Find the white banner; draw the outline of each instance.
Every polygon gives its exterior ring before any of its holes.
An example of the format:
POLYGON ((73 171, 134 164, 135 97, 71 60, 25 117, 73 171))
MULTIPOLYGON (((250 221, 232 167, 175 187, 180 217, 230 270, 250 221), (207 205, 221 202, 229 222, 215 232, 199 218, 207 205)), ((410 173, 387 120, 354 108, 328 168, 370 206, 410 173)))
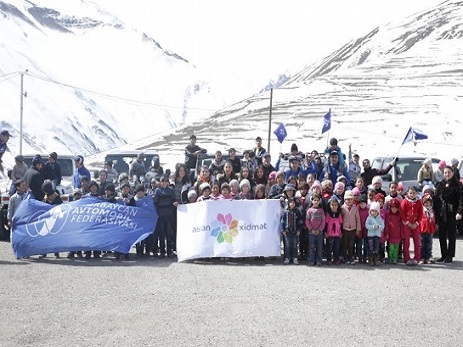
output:
POLYGON ((280 200, 242 200, 230 201, 220 200, 218 201, 206 201, 183 205, 179 205, 177 209, 177 246, 178 262, 197 258, 220 257, 280 256, 280 200))

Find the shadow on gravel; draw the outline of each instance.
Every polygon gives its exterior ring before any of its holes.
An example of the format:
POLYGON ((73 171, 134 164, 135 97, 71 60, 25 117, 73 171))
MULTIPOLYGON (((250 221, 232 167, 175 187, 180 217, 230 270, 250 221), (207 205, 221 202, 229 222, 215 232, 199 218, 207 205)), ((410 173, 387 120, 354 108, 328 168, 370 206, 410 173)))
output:
POLYGON ((14 261, 8 261, 0 260, 0 265, 27 265, 27 262, 24 262, 20 260, 14 261))
POLYGON ((147 267, 167 267, 176 262, 176 259, 162 258, 164 259, 156 258, 143 259, 117 260, 113 258, 89 259, 74 259, 60 258, 56 259, 51 257, 43 259, 32 257, 27 259, 19 260, 16 262, 11 262, 11 265, 16 264, 41 263, 49 265, 74 266, 77 267, 134 267, 138 266, 147 267))
MULTIPOLYGON (((390 270, 413 271, 430 271, 433 269, 458 270, 463 270, 463 261, 454 261, 453 263, 449 264, 444 263, 422 264, 415 266, 408 266, 403 263, 395 264, 397 265, 389 264, 383 264, 379 266, 372 266, 365 264, 361 264, 349 265, 345 264, 337 265, 328 265, 324 262, 321 267, 326 270, 337 269, 371 271, 378 270, 390 270)), ((295 265, 291 263, 287 265, 283 264, 283 260, 263 259, 244 258, 238 259, 229 258, 228 260, 219 258, 211 258, 209 259, 196 259, 183 262, 185 264, 192 264, 204 266, 273 266, 292 267, 296 266, 303 267, 308 267, 306 261, 300 261, 299 265, 295 265)), ((319 268, 316 266, 312 266, 309 268, 319 268)))

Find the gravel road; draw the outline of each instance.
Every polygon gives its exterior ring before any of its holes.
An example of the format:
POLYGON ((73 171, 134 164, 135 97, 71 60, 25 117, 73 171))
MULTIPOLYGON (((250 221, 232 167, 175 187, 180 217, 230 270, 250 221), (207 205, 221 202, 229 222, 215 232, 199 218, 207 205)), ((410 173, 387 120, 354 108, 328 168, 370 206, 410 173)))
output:
MULTIPOLYGON (((352 346, 356 345, 393 346, 463 346, 463 262, 458 260, 450 265, 422 265, 415 267, 384 265, 378 268, 359 265, 332 267, 283 266, 280 260, 266 260, 212 261, 180 263, 167 259, 117 261, 113 259, 93 260, 43 259, 15 260, 9 244, 2 242, 0 246, 0 314, 0 346, 249 346, 352 346)), ((458 239, 457 251, 463 252, 463 240, 458 239)), ((437 256, 439 252, 437 239, 433 247, 437 256)))

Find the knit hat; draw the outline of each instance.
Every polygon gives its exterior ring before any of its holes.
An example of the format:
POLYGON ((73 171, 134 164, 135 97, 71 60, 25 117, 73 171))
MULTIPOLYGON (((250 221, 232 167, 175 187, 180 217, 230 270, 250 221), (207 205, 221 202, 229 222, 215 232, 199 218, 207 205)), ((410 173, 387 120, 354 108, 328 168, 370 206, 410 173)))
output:
POLYGON ((211 187, 209 184, 210 183, 204 182, 199 186, 201 192, 204 192, 204 190, 209 189, 210 191, 211 187))
POLYGON ((427 190, 431 190, 429 191, 433 192, 435 191, 435 187, 431 184, 427 184, 429 185, 425 185, 422 190, 422 193, 425 194, 427 190))
POLYGON ((145 192, 145 188, 143 184, 138 184, 136 187, 135 193, 141 192, 145 192))
POLYGON ((381 193, 377 193, 374 197, 374 201, 377 202, 380 200, 383 200, 384 203, 385 198, 383 194, 381 193))
POLYGON ((354 187, 352 190, 352 192, 355 198, 356 197, 361 195, 361 191, 357 188, 359 187, 354 187))
POLYGON ((283 171, 278 171, 276 174, 276 178, 277 178, 281 176, 282 176, 284 179, 285 175, 283 171))
POLYGON ((333 201, 336 201, 339 205, 340 201, 339 198, 336 196, 334 195, 330 197, 328 201, 328 205, 329 204, 333 201))
POLYGON ((49 157, 53 158, 55 161, 57 160, 58 156, 56 152, 51 152, 49 155, 49 157))
POLYGON ((295 191, 296 190, 294 186, 291 184, 287 184, 284 189, 283 191, 285 192, 291 190, 295 191))
POLYGON ((382 184, 383 182, 381 176, 374 176, 372 180, 372 184, 374 185, 374 184, 378 183, 382 184))
POLYGON ((370 206, 370 210, 369 208, 370 211, 375 210, 379 212, 380 210, 380 204, 377 202, 372 202, 370 206))
POLYGON ((455 158, 454 157, 451 161, 451 165, 453 166, 458 164, 460 162, 455 158))
POLYGON ((343 175, 341 175, 337 177, 337 182, 341 182, 341 180, 345 180, 347 183, 347 178, 343 175))
POLYGON ((272 171, 269 175, 268 179, 270 180, 272 179, 276 179, 276 171, 272 171))
POLYGON ((318 187, 321 191, 322 189, 321 183, 317 180, 315 181, 314 181, 311 187, 312 189, 318 187))
POLYGON ((195 190, 193 189, 191 190, 189 190, 187 195, 188 199, 195 197, 196 199, 197 195, 197 194, 195 190))
POLYGON ((333 151, 330 152, 330 156, 338 156, 338 152, 333 150, 333 151))
POLYGON ((398 199, 397 198, 393 198, 391 199, 389 204, 391 208, 393 207, 400 208, 400 203, 398 199))
POLYGON ((344 196, 345 201, 347 199, 354 199, 354 195, 352 191, 350 190, 346 190, 348 191, 345 191, 344 196))
POLYGON ((42 191, 49 195, 54 193, 52 185, 52 182, 48 180, 46 180, 42 185, 42 191))
POLYGON ((42 159, 41 155, 35 155, 33 159, 32 160, 32 165, 35 166, 37 164, 44 164, 43 160, 42 159))
POLYGON ((368 202, 368 198, 367 195, 363 194, 360 196, 359 203, 365 202, 366 203, 368 202))
POLYGON ((229 184, 225 182, 224 184, 223 182, 221 186, 220 187, 221 192, 223 189, 228 189, 230 191, 231 189, 229 184))
POLYGON ((337 182, 334 187, 334 189, 336 192, 338 188, 341 188, 343 191, 345 188, 345 186, 343 182, 337 182))
POLYGON ((22 163, 24 162, 24 159, 23 155, 16 155, 14 159, 19 162, 22 163))
POLYGON ((397 187, 398 190, 402 190, 403 191, 404 190, 404 186, 402 182, 398 182, 397 187))
POLYGON ((73 195, 82 195, 83 193, 81 189, 79 188, 75 188, 73 191, 73 195))
POLYGON ((163 175, 160 180, 160 182, 169 182, 169 177, 167 175, 163 175))
POLYGON ((122 189, 125 187, 129 187, 130 189, 130 184, 128 182, 124 182, 120 187, 122 189))
POLYGON ((250 183, 247 179, 243 179, 243 181, 242 179, 239 185, 240 185, 240 189, 241 188, 244 186, 248 186, 246 187, 250 188, 250 183))
POLYGON ((446 164, 447 165, 445 161, 443 160, 441 160, 438 165, 438 167, 442 169, 445 168, 446 164))

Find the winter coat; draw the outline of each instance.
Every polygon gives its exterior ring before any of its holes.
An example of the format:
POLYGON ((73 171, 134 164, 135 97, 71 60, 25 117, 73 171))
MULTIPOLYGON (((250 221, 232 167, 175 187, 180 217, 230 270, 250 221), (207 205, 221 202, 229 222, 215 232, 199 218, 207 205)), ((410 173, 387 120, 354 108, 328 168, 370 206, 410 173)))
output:
POLYGON ((366 238, 368 236, 366 226, 366 219, 368 218, 369 214, 369 206, 367 205, 365 209, 358 207, 360 219, 362 234, 362 238, 366 238))
POLYGON ((42 173, 37 169, 33 166, 31 166, 26 172, 24 176, 24 179, 30 191, 35 199, 41 201, 43 200, 45 194, 42 190, 42 185, 44 181, 44 177, 42 173))
POLYGON ((361 224, 360 217, 358 209, 356 205, 352 205, 350 209, 347 205, 343 204, 341 207, 341 212, 343 220, 342 224, 342 228, 345 230, 355 230, 356 232, 360 232, 361 230, 361 224))
POLYGON ((153 198, 159 216, 168 217, 173 217, 173 205, 175 201, 175 196, 174 191, 171 187, 167 186, 166 188, 158 187, 155 191, 153 198))
POLYGON ((366 225, 367 233, 368 237, 381 237, 382 233, 384 230, 385 225, 383 220, 379 214, 375 217, 373 217, 370 213, 366 221, 366 225), (375 229, 376 224, 378 227, 378 229, 375 229))
POLYGON ((195 152, 200 151, 202 152, 200 153, 206 154, 208 150, 200 148, 199 146, 195 144, 195 145, 190 144, 185 147, 185 165, 187 169, 195 169, 197 164, 197 160, 198 156, 194 154, 195 152))
POLYGON ((436 230, 436 219, 435 212, 432 207, 432 206, 428 209, 427 207, 423 206, 423 213, 422 217, 420 221, 420 231, 423 235, 423 233, 428 234, 434 234, 436 230))
POLYGON ((284 212, 281 218, 281 228, 282 232, 286 231, 290 233, 294 234, 299 231, 300 231, 302 222, 303 222, 302 216, 297 208, 293 208, 295 209, 288 209, 284 210, 284 212))
POLYGON ((403 225, 400 214, 400 210, 393 214, 390 210, 386 216, 385 231, 386 238, 390 243, 395 244, 400 243, 403 237, 403 225))
POLYGON ((447 218, 448 214, 453 215, 453 219, 456 213, 462 213, 463 207, 463 192, 462 187, 454 175, 450 181, 443 181, 438 184, 436 191, 436 195, 439 199, 441 203, 441 218, 447 218))
POLYGON ((337 212, 334 213, 330 211, 325 214, 326 226, 326 231, 327 237, 341 237, 342 231, 342 217, 341 213, 337 212))
POLYGON ((423 205, 420 199, 416 198, 412 201, 407 197, 402 200, 400 207, 400 211, 402 222, 406 225, 408 221, 410 224, 419 223, 420 222, 423 214, 423 205))
POLYGON ((44 178, 53 181, 55 181, 56 185, 60 185, 62 178, 61 168, 59 163, 58 162, 52 163, 49 161, 47 161, 44 166, 44 178))
POLYGON ((322 232, 323 232, 326 223, 325 218, 325 214, 324 210, 320 207, 316 208, 315 207, 311 207, 307 209, 306 216, 305 224, 309 232, 311 232, 315 230, 322 232))

